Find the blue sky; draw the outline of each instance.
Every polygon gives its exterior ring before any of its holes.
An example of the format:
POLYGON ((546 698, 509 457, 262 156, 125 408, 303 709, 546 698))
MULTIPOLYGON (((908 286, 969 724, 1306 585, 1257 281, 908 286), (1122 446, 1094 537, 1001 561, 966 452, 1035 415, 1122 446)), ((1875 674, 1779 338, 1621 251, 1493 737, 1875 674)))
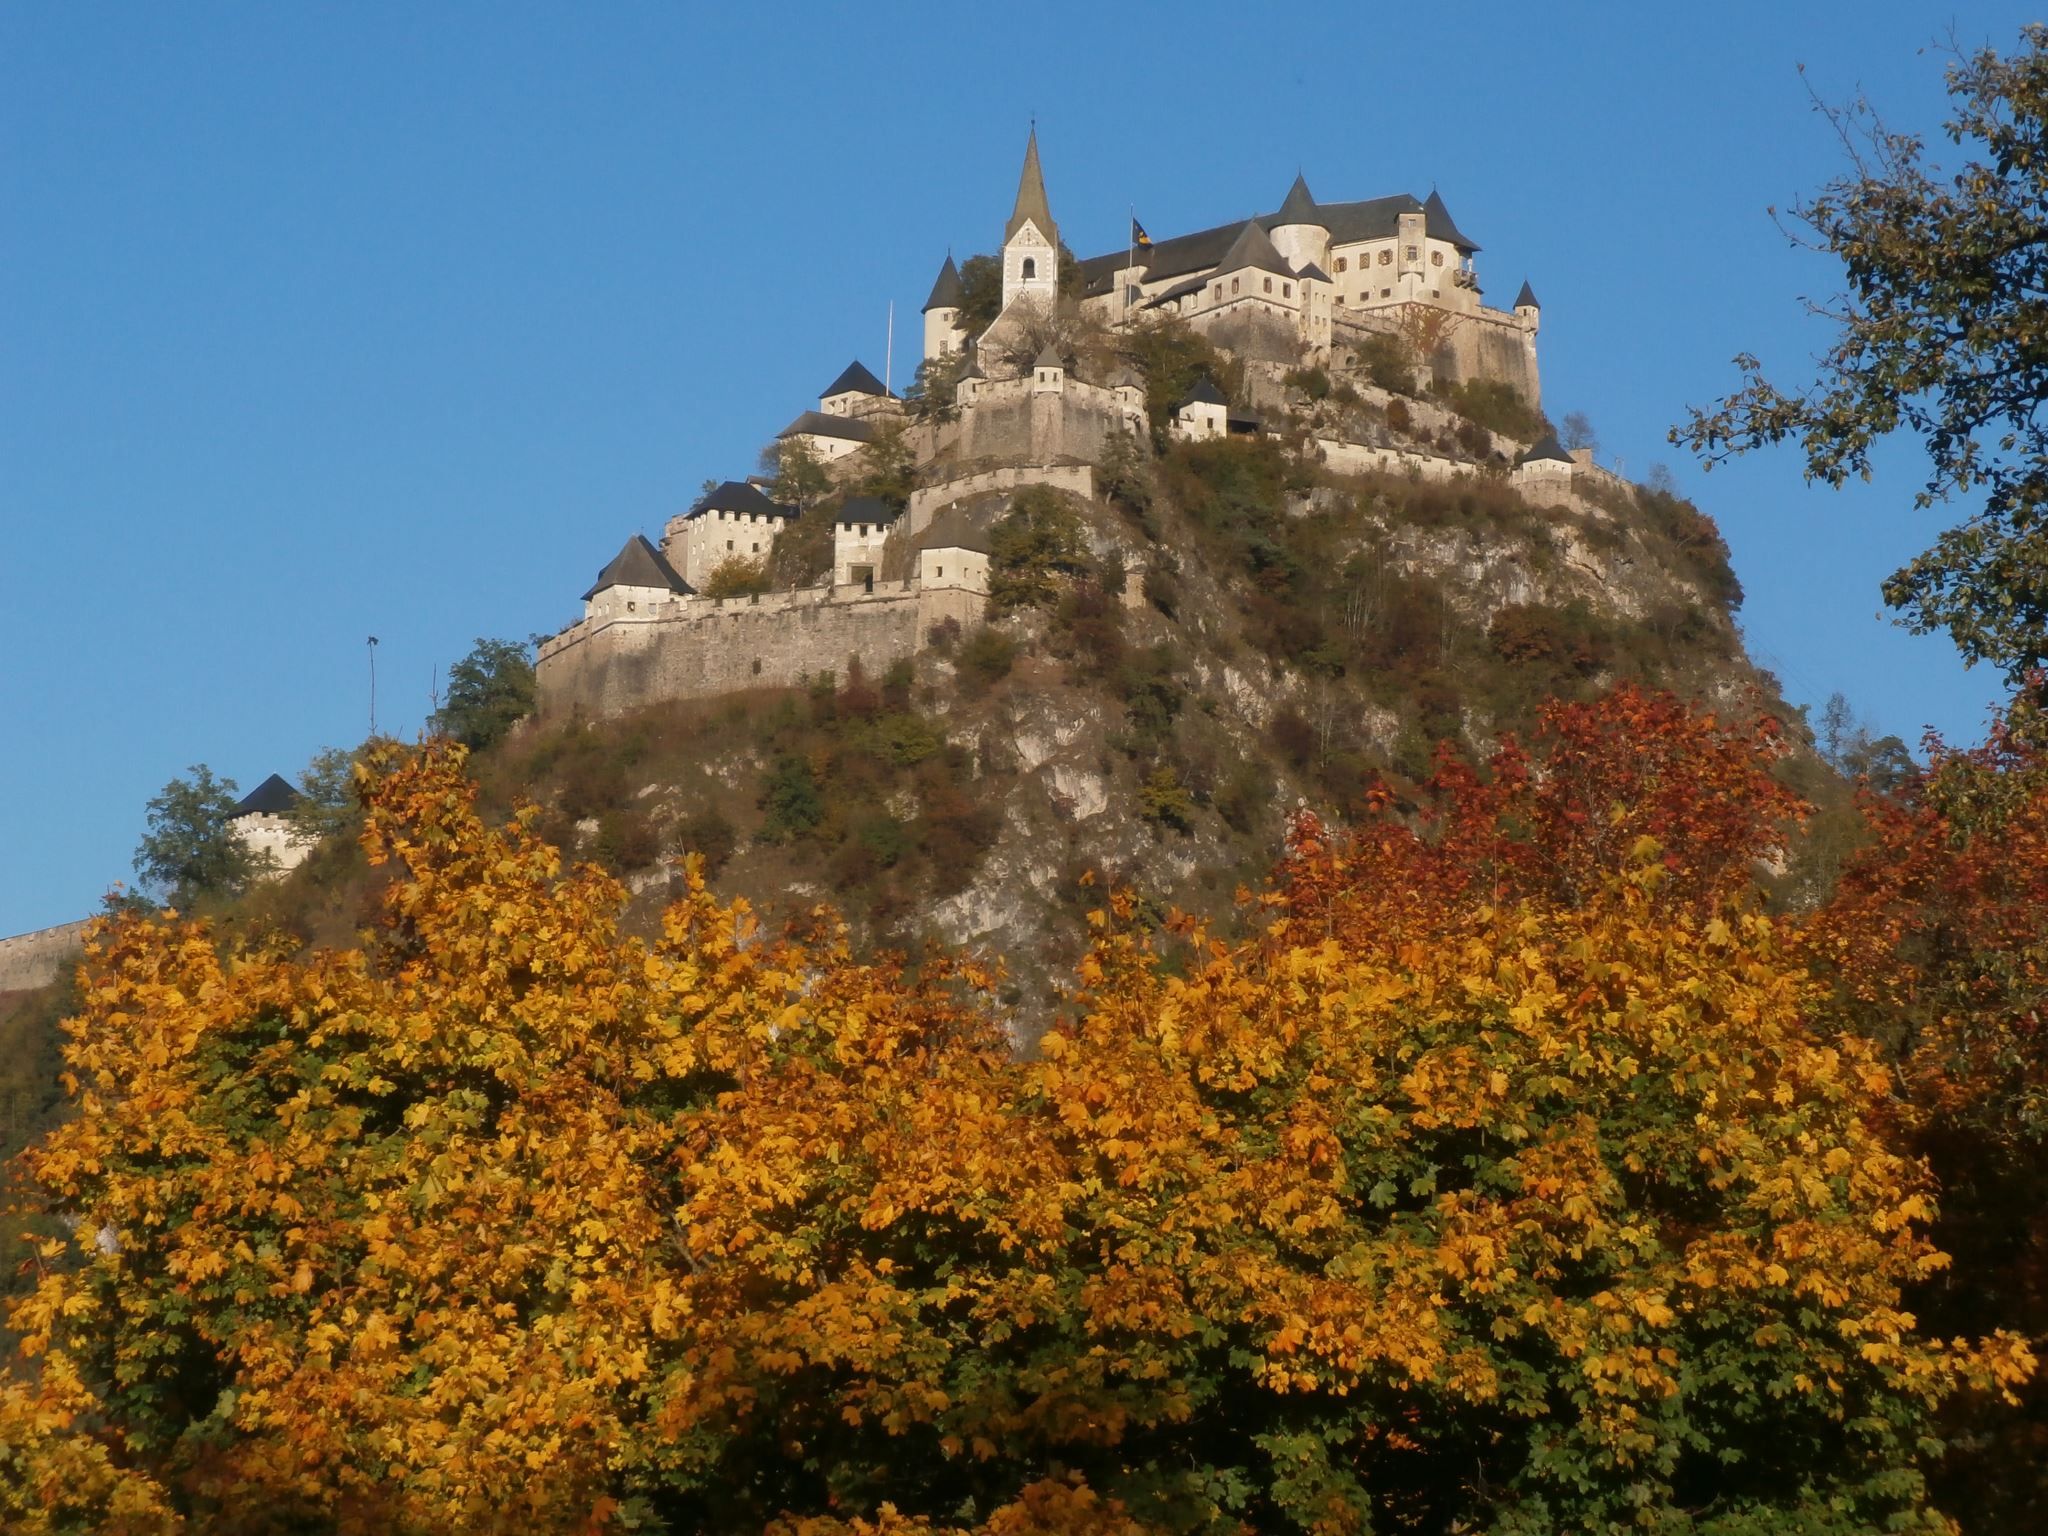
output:
POLYGON ((1966 15, 1917 4, 1461 5, 1428 13, 1219 5, 98 5, 0 7, 0 935, 82 915, 128 867, 149 795, 199 761, 249 787, 367 729, 366 635, 378 634, 379 724, 416 731, 436 675, 481 636, 523 637, 567 622, 588 579, 633 530, 655 532, 707 476, 730 477, 854 355, 882 369, 887 304, 898 307, 897 379, 915 364, 917 309, 949 244, 963 256, 1000 240, 1028 120, 1037 115, 1053 212, 1082 255, 1122 245, 1130 206, 1157 236, 1274 208, 1298 167, 1327 201, 1439 188, 1480 254, 1489 300, 1504 304, 1526 276, 1542 299, 1545 406, 1586 412, 1630 474, 1667 461, 1731 539, 1752 652, 1804 703, 1841 689, 1878 729, 1975 739, 1998 681, 1880 616, 1879 579, 1932 539, 1937 523, 1911 509, 1917 461, 1893 454, 1875 484, 1838 494, 1804 487, 1787 453, 1703 476, 1663 440, 1685 407, 1729 386, 1740 349, 1793 376, 1825 342, 1797 301, 1834 285, 1825 260, 1790 248, 1767 214, 1839 170, 1839 150, 1796 68, 1830 100, 1864 89, 1897 126, 1932 132, 1943 115, 1941 37, 2011 48, 2028 12, 1981 0, 1966 15))

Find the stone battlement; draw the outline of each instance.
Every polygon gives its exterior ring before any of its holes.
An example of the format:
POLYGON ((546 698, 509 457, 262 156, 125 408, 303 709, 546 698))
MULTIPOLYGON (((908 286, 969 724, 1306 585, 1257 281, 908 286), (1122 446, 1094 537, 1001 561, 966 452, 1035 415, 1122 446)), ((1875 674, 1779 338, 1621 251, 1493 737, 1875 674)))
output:
POLYGON ((58 978, 67 962, 77 958, 89 920, 83 919, 0 940, 0 992, 32 989, 47 985, 58 978))

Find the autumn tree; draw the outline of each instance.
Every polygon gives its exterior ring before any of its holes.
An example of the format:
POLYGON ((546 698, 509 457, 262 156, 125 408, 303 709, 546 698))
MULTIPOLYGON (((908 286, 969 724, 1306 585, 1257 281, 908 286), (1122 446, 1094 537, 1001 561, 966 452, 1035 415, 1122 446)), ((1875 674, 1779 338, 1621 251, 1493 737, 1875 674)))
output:
POLYGON ((0 1386, 0 1506, 65 1530, 370 1531, 1178 1532, 1939 1530, 1924 1479, 1933 1413, 1964 1387, 2013 1388, 2033 1366, 2020 1341, 1939 1342, 1917 1329, 1905 1292, 1939 1267, 1926 1169, 1892 1139, 1902 1111, 1877 1045, 1825 1027, 1789 934, 1741 900, 1748 859, 1779 836, 1770 733, 1629 696, 1556 721, 1507 788, 1445 764, 1426 823, 1383 809, 1351 834, 1298 820, 1280 876, 1235 940, 1178 921, 1162 936, 1118 893, 1038 1054, 1019 1060, 973 966, 858 959, 826 913, 773 936, 696 876, 647 941, 621 931, 622 888, 534 839, 529 813, 488 827, 452 745, 379 759, 362 778, 367 857, 390 872, 380 930, 360 951, 289 953, 273 940, 236 949, 203 923, 130 916, 95 931, 68 1058, 80 1112, 23 1156, 44 1206, 71 1219, 11 1318, 25 1351, 0 1386))
POLYGON ((1884 584, 1885 599, 1915 632, 1947 631, 1968 662, 1990 661, 2015 682, 2048 657, 2048 354, 2040 346, 2048 271, 2048 27, 2034 24, 2009 56, 1988 48, 1955 58, 1947 74, 1953 113, 1944 133, 1965 158, 1953 171, 1936 164, 1918 137, 1890 131, 1863 101, 1828 114, 1850 149, 1849 169, 1792 209, 1801 241, 1840 260, 1846 289, 1817 310, 1834 330, 1812 385, 1787 390, 1768 380, 1755 356, 1738 356, 1742 387, 1708 409, 1694 409, 1672 435, 1711 465, 1766 444, 1797 443, 1809 477, 1834 486, 1870 476, 1875 445, 1897 433, 1918 439, 1930 470, 1917 504, 1981 498, 1981 504, 1884 584))

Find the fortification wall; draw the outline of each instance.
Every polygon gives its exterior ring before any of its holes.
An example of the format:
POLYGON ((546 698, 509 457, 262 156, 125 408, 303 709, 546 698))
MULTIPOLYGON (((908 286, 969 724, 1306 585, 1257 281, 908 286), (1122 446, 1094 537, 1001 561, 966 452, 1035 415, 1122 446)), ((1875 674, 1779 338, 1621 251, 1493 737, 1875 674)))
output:
POLYGON ((0 940, 0 991, 26 990, 41 987, 57 979, 66 964, 76 959, 88 920, 79 920, 0 940))
POLYGON ((1047 465, 1059 459, 1100 461, 1113 434, 1127 428, 1126 413, 1112 391, 1070 380, 1060 391, 1033 389, 1029 378, 985 386, 979 398, 962 404, 957 434, 948 446, 959 461, 992 459, 1047 465))
POLYGON ((1314 444, 1327 467, 1337 473, 1382 473, 1405 474, 1432 481, 1448 481, 1475 471, 1475 466, 1438 456, 1352 443, 1331 438, 1317 437, 1314 444))
POLYGON ((930 587, 903 581, 853 587, 835 587, 689 604, 676 617, 648 620, 615 617, 578 623, 542 645, 537 665, 538 711, 545 717, 578 711, 605 717, 666 700, 712 698, 753 687, 800 685, 826 671, 844 676, 854 658, 870 676, 919 651, 933 628, 951 617, 965 630, 982 623, 986 597, 960 586, 930 587))
MULTIPOLYGON (((1534 333, 1511 313, 1482 307, 1475 310, 1447 311, 1442 338, 1427 363, 1440 384, 1453 385, 1478 378, 1509 383, 1526 401, 1540 409, 1541 399, 1534 333)), ((1402 309, 1440 311, 1442 306, 1427 305, 1397 306, 1374 312, 1340 312, 1333 323, 1333 347, 1356 347, 1371 337, 1381 335, 1403 336, 1402 309)))
POLYGON ((1095 471, 1092 465, 1023 465, 994 467, 954 477, 911 492, 905 518, 911 538, 919 537, 938 512, 957 502, 978 495, 1015 489, 1027 485, 1047 485, 1092 500, 1095 494, 1095 471))

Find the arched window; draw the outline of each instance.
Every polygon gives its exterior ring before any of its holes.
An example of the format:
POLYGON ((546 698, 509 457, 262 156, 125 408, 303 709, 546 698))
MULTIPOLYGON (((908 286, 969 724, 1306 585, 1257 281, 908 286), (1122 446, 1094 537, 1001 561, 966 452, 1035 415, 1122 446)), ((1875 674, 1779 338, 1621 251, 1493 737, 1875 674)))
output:
POLYGON ((1035 258, 1027 257, 1022 260, 1021 275, 1025 281, 1035 280, 1036 274, 1036 265, 1035 258))

